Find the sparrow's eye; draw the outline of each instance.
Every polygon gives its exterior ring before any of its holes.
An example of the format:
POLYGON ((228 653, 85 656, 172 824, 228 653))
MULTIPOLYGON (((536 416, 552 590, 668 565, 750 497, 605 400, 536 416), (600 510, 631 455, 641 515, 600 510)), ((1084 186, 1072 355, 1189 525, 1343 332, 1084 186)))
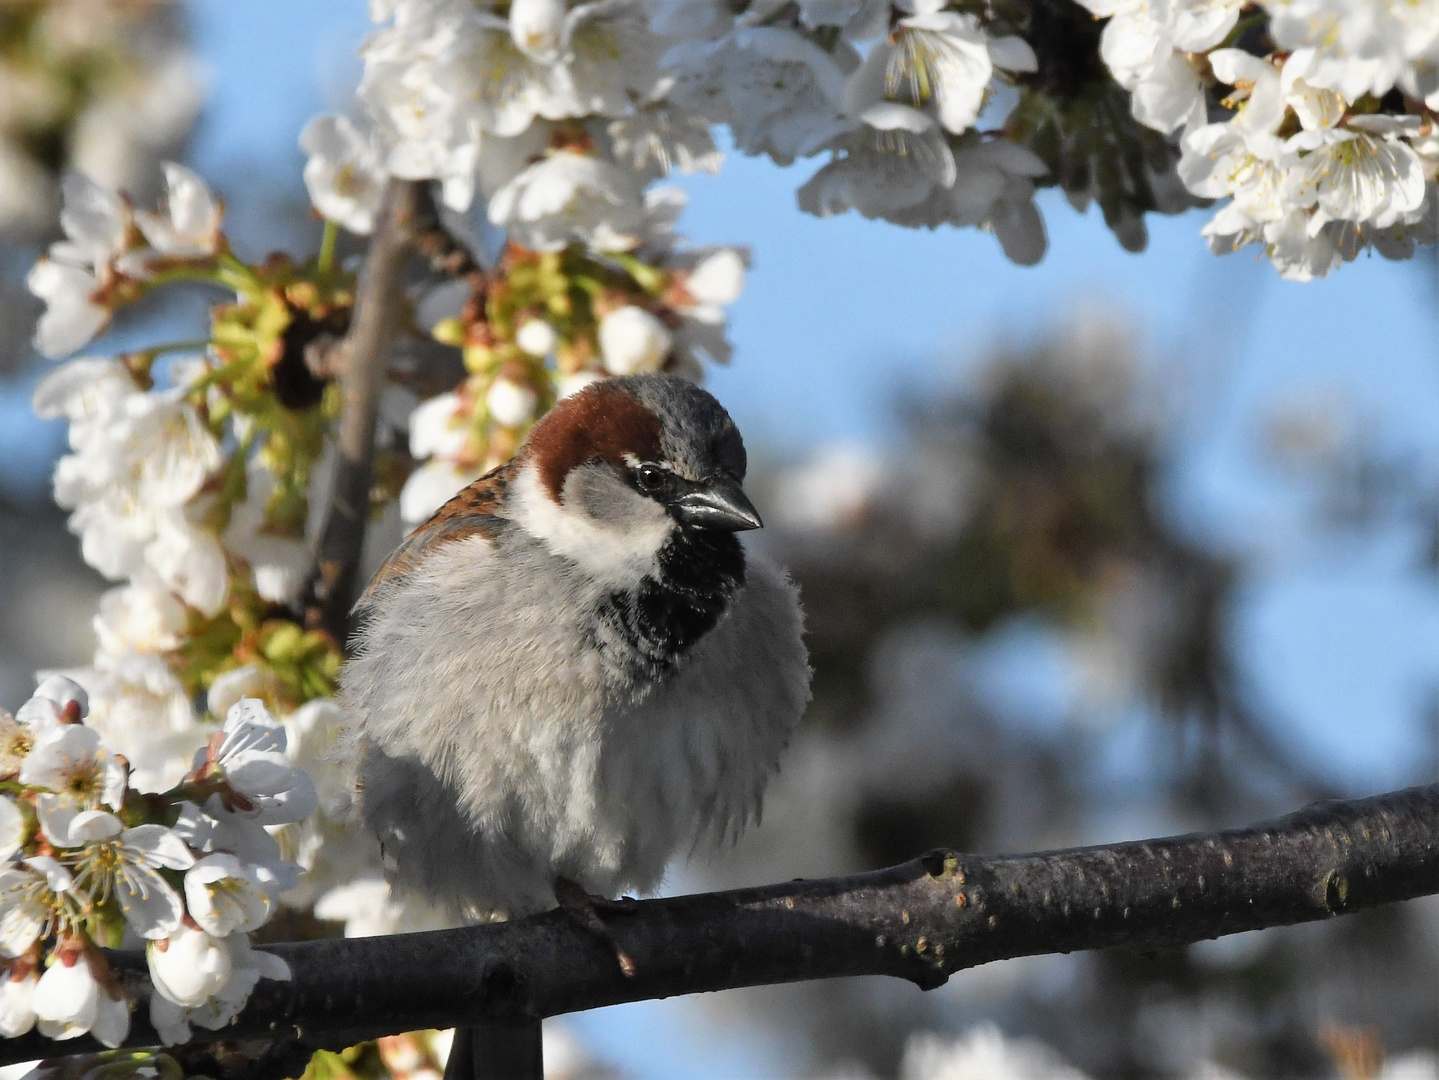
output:
POLYGON ((637 486, 641 491, 651 494, 658 491, 664 484, 665 477, 664 470, 654 464, 642 464, 635 472, 637 486))

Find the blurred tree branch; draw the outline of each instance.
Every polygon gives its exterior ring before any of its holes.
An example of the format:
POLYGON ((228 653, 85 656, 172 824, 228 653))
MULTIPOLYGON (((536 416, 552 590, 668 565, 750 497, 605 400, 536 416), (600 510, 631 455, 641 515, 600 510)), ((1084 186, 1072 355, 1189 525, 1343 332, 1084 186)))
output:
MULTIPOLYGON (((989 856, 939 850, 895 867, 859 875, 649 901, 618 901, 604 916, 637 967, 635 977, 624 977, 609 946, 558 912, 502 924, 377 938, 315 941, 271 946, 291 964, 293 982, 262 981, 222 1041, 258 1041, 268 1057, 296 1061, 313 1049, 340 1047, 385 1034, 477 1023, 524 1027, 543 1017, 627 1002, 739 987, 858 975, 890 975, 933 989, 957 971, 1003 958, 1121 946, 1142 949, 1189 943, 1249 930, 1307 922, 1439 892, 1439 788, 1439 783, 1358 800, 1318 803, 1280 819, 1232 830, 1033 854, 989 856)), ((4 1063, 93 1049, 86 1039, 57 1043, 32 1034, 2 1042, 4 1063)), ((136 999, 149 994, 144 953, 120 952, 110 957, 136 999)), ((141 1008, 128 1043, 139 1046, 157 1042, 141 1008)))
POLYGON ((367 524, 372 481, 374 440, 385 369, 401 322, 404 270, 414 245, 424 194, 421 182, 391 180, 387 188, 365 268, 358 287, 350 329, 329 362, 339 378, 343 404, 337 430, 338 459, 305 607, 307 624, 328 630, 341 644, 345 640, 348 614, 356 592, 356 577, 367 524))

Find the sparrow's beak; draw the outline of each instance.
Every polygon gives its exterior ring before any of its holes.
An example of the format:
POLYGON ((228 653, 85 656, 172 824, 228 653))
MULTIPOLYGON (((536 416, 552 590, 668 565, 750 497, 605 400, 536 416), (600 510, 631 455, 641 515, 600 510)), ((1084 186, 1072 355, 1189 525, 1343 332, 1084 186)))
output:
POLYGON ((763 523, 738 481, 728 476, 721 476, 689 490, 672 504, 675 514, 683 524, 697 528, 735 532, 761 528, 763 523))

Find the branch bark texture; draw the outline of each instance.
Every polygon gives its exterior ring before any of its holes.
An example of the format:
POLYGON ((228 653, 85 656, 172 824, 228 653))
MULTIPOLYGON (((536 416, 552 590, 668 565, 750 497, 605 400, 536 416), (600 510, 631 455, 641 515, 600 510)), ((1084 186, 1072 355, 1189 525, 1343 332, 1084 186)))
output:
MULTIPOLYGON (((1243 931, 1317 920, 1439 892, 1439 787, 1438 783, 1354 801, 1317 803, 1287 817, 1235 830, 1033 854, 989 856, 938 850, 898 866, 872 873, 675 898, 619 902, 604 916, 637 969, 633 978, 622 975, 610 947, 558 912, 509 923, 389 937, 269 946, 292 966, 293 982, 260 982, 245 1012, 221 1036, 324 1049, 406 1030, 480 1023, 521 1026, 549 1016, 626 1002, 739 987, 856 975, 894 975, 929 990, 962 969, 1005 958, 1119 946, 1145 948, 1194 942, 1243 931)), ((52 1043, 33 1034, 0 1043, 0 1063, 88 1050, 77 1042, 52 1043)), ((143 954, 117 952, 112 959, 140 998, 147 994, 143 954)), ((136 1017, 132 1045, 153 1044, 143 1008, 136 1017)))
POLYGON ((367 525, 377 416, 387 361, 400 326, 405 266, 414 243, 423 194, 420 182, 392 180, 387 187, 365 269, 358 286, 350 329, 339 347, 338 361, 342 406, 337 432, 338 460, 324 525, 317 547, 315 568, 306 609, 307 622, 330 631, 339 642, 345 641, 348 613, 356 594, 356 578, 367 525))

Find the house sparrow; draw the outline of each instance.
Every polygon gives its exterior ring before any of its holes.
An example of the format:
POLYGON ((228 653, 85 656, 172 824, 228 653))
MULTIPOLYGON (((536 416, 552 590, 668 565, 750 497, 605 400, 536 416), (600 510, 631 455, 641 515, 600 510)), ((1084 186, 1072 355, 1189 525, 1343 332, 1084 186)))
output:
POLYGON ((782 571, 742 547, 735 533, 762 525, 741 487, 747 460, 739 431, 712 395, 673 375, 644 375, 599 381, 563 400, 535 426, 514 460, 463 489, 391 554, 361 598, 358 649, 341 676, 341 697, 350 717, 361 820, 379 839, 390 880, 467 919, 522 915, 552 908, 570 886, 601 897, 655 890, 672 855, 708 839, 734 838, 759 811, 763 790, 809 698, 810 677, 797 592, 782 571))

